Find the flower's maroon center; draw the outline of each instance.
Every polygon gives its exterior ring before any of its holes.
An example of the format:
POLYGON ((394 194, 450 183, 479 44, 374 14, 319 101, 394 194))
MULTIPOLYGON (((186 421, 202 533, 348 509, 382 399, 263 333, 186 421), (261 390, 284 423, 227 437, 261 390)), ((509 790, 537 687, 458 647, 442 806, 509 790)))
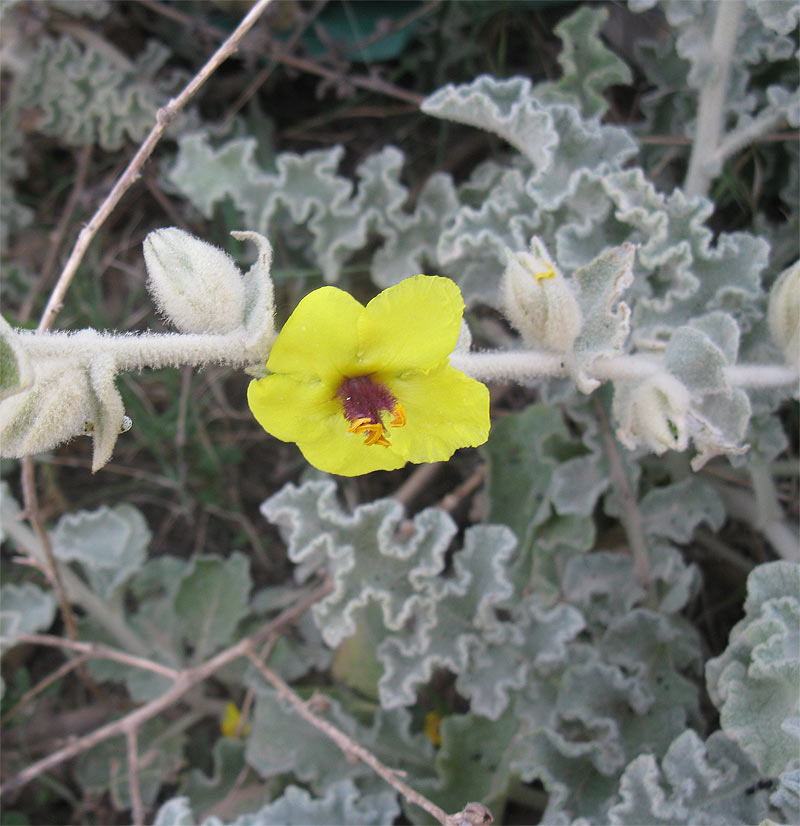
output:
POLYGON ((351 433, 366 433, 365 445, 381 444, 388 447, 390 443, 386 435, 381 416, 385 410, 393 416, 390 427, 403 427, 406 423, 406 415, 404 409, 385 385, 374 381, 367 375, 346 378, 336 392, 336 397, 341 401, 343 413, 349 424, 347 430, 351 433))

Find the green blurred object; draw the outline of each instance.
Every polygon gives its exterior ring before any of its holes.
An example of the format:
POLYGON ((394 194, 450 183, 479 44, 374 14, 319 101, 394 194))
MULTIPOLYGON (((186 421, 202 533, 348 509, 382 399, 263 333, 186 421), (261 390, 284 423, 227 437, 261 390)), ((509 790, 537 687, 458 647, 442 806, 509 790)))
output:
POLYGON ((346 58, 367 63, 391 60, 399 56, 416 28, 419 18, 413 19, 401 28, 395 29, 396 25, 422 6, 421 0, 361 0, 357 2, 342 0, 338 2, 329 2, 302 39, 310 58, 314 59, 326 53, 330 47, 323 40, 332 42, 341 48, 343 54, 346 58), (381 21, 387 21, 389 30, 386 35, 379 35, 381 21), (320 38, 317 32, 320 26, 324 31, 324 38, 320 38))

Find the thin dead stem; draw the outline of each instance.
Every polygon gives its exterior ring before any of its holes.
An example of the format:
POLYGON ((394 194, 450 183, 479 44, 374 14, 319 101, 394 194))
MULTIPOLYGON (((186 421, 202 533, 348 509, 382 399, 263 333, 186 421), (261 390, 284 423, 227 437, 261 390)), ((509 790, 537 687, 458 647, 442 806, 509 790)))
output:
POLYGON ((172 686, 160 696, 122 717, 95 730, 29 766, 0 787, 0 796, 20 788, 43 773, 49 771, 60 764, 113 737, 122 735, 132 729, 136 729, 150 719, 174 704, 194 687, 222 668, 240 657, 249 656, 249 652, 262 641, 296 619, 313 604, 332 591, 332 582, 326 581, 297 602, 283 611, 257 632, 195 667, 179 672, 172 686))
POLYGON ((101 659, 109 659, 144 670, 148 670, 169 678, 175 680, 181 672, 157 662, 142 657, 136 656, 103 644, 77 641, 49 635, 27 634, 21 634, 17 637, 20 642, 66 648, 80 652, 84 658, 101 659))
POLYGON ((21 459, 21 482, 25 513, 26 517, 38 539, 46 561, 45 573, 56 595, 67 634, 71 640, 77 640, 78 636, 77 627, 72 610, 59 577, 49 535, 43 525, 39 508, 35 482, 33 458, 28 456, 21 459))
MULTIPOLYGON (((255 689, 249 688, 242 703, 241 713, 234 733, 234 737, 241 737, 246 727, 255 696, 255 689)), ((258 655, 260 662, 266 663, 277 640, 277 635, 272 635, 265 643, 261 651, 258 655)))
POLYGON ((129 787, 133 822, 134 826, 144 826, 145 822, 144 807, 139 780, 138 763, 137 726, 131 726, 125 730, 126 737, 129 787))
MULTIPOLYGON (((0 720, 0 726, 4 726, 8 720, 12 718, 32 700, 49 686, 73 670, 82 666, 90 657, 86 654, 82 654, 69 660, 64 663, 53 672, 41 680, 24 694, 11 709, 4 714, 0 720)), ((60 643, 68 642, 58 637, 60 643)), ((30 640, 21 639, 20 641, 29 642, 30 640)))
POLYGON ((252 645, 247 649, 247 655, 258 670, 276 689, 281 697, 287 700, 304 719, 331 739, 344 753, 349 758, 357 758, 367 765, 408 800, 409 802, 422 808, 444 826, 451 823, 446 812, 428 799, 399 779, 396 771, 386 766, 369 751, 326 720, 320 717, 311 710, 310 704, 305 702, 293 691, 289 685, 263 663, 252 645))
POLYGON ((65 294, 93 238, 127 191, 140 176, 142 168, 173 119, 186 105, 219 66, 237 50, 242 39, 273 0, 258 0, 233 32, 222 44, 176 98, 172 99, 158 111, 156 123, 106 198, 86 226, 82 229, 54 288, 37 329, 41 332, 50 328, 62 306, 65 294))
POLYGON ((634 573, 639 584, 648 590, 651 580, 649 558, 641 513, 638 507, 635 495, 631 489, 624 471, 620 457, 618 444, 612 435, 611 427, 602 404, 596 398, 594 405, 600 424, 600 429, 605 445, 610 467, 612 480, 622 508, 621 520, 628 540, 633 561, 634 573))

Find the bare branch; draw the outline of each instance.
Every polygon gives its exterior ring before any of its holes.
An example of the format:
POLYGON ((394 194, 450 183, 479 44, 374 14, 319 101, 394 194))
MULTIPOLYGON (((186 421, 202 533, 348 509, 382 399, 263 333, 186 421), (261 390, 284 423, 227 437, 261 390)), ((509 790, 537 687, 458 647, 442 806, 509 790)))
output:
POLYGON ((33 458, 27 455, 21 459, 21 482, 25 512, 26 517, 38 539, 46 562, 44 569, 46 575, 56 595, 69 639, 77 640, 78 636, 76 622, 70 605, 59 577, 49 535, 44 527, 39 509, 35 480, 33 458))
POLYGON ((286 625, 292 622, 309 607, 332 590, 332 583, 328 580, 286 609, 257 632, 195 667, 179 672, 172 686, 160 696, 123 717, 95 730, 31 765, 0 787, 0 795, 20 788, 43 773, 112 737, 121 735, 141 725, 175 703, 192 688, 226 665, 243 656, 248 656, 253 647, 286 625))
POLYGON ((155 672, 174 680, 178 677, 181 672, 157 662, 142 657, 136 656, 103 644, 77 641, 50 635, 19 634, 18 641, 65 648, 81 652, 84 658, 101 659, 109 659, 138 668, 155 672))
POLYGON ((236 28, 176 98, 172 99, 158 111, 156 124, 143 142, 125 170, 95 214, 81 231, 48 302, 37 329, 40 333, 50 328, 63 303, 64 297, 83 257, 95 235, 127 191, 140 176, 142 167, 163 135, 170 123, 221 64, 237 50, 242 39, 273 0, 258 0, 236 28))
POLYGON ((304 719, 327 736, 349 757, 358 758, 399 792, 410 802, 422 808, 444 826, 450 826, 453 822, 444 810, 400 780, 396 772, 382 763, 370 752, 328 721, 315 714, 306 702, 295 693, 287 683, 263 663, 252 645, 247 648, 247 655, 258 670, 276 689, 281 697, 287 700, 304 719))
POLYGON ((134 725, 126 729, 128 771, 129 783, 129 793, 131 801, 132 815, 134 826, 145 826, 144 808, 139 780, 138 765, 137 729, 134 725))

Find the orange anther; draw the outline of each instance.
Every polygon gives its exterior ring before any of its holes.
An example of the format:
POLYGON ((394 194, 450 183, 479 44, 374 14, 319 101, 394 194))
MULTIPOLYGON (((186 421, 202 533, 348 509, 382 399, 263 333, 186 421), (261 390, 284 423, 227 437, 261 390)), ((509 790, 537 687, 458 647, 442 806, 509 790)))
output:
POLYGON ((389 425, 392 427, 404 427, 407 423, 407 418, 406 413, 402 405, 397 401, 392 411, 393 418, 389 425))

